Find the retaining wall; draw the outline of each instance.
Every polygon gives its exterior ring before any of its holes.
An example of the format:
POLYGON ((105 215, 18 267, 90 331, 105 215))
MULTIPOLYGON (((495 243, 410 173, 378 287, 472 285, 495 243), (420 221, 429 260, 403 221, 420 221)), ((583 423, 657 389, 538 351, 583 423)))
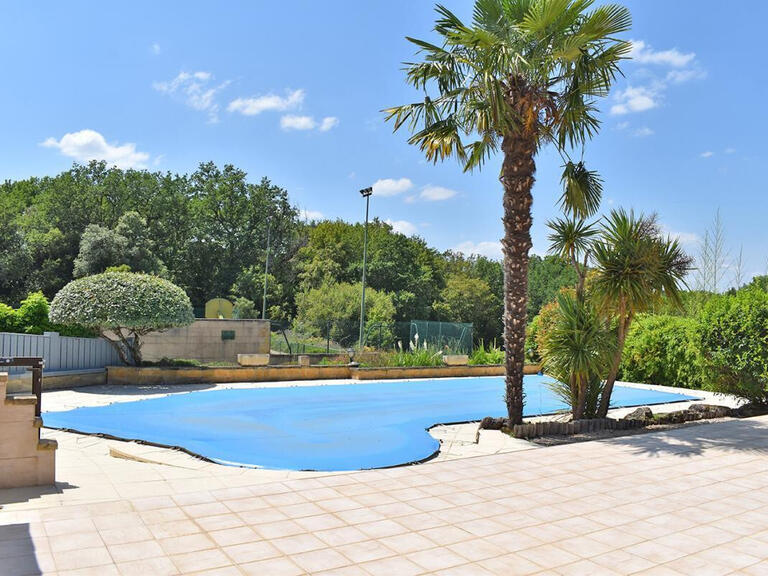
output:
MULTIPOLYGON (((143 367, 111 366, 107 368, 107 383, 121 385, 159 385, 205 383, 272 382, 305 380, 346 379, 369 380, 452 377, 477 376, 496 376, 504 374, 504 365, 486 366, 458 366, 391 368, 360 368, 341 365, 339 366, 274 366, 252 367, 143 367)), ((528 375, 539 372, 540 366, 526 366, 525 370, 528 375)))

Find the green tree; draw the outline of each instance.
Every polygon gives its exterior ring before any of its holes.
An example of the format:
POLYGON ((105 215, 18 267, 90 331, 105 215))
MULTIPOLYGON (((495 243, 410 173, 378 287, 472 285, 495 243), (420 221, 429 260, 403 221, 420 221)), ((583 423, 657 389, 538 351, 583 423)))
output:
POLYGON ((197 304, 212 298, 229 294, 240 270, 252 265, 263 266, 266 253, 268 220, 270 229, 270 257, 273 269, 278 270, 291 258, 296 247, 297 211, 288 201, 287 192, 264 178, 257 184, 247 183, 247 174, 231 165, 220 168, 211 162, 201 164, 196 172, 189 178, 190 211, 194 232, 187 245, 183 261, 179 263, 178 277, 185 279, 182 283, 197 304))
POLYGON ((616 321, 617 344, 601 397, 598 417, 605 417, 609 408, 612 391, 619 370, 624 344, 632 322, 637 314, 651 309, 664 296, 670 304, 682 305, 680 294, 684 279, 691 269, 691 260, 684 252, 677 241, 662 236, 655 216, 636 216, 623 210, 613 210, 605 219, 598 238, 591 247, 595 264, 595 271, 592 288, 599 306, 616 321))
POLYGON ((77 278, 100 273, 111 267, 126 265, 133 271, 161 275, 166 273, 165 266, 154 253, 155 248, 153 240, 149 237, 149 233, 145 219, 136 212, 130 210, 120 217, 114 230, 95 224, 89 224, 83 233, 80 244, 80 251, 74 262, 73 276, 77 278))
MULTIPOLYGON (((500 180, 504 190, 503 200, 505 293, 506 405, 512 423, 522 422, 525 340, 532 195, 536 154, 541 147, 551 142, 567 158, 567 148, 581 146, 598 131, 595 100, 607 94, 618 71, 618 63, 630 52, 630 44, 615 37, 630 28, 631 18, 627 9, 610 3, 593 8, 590 0, 476 0, 472 25, 467 25, 442 5, 436 8, 439 15, 435 29, 441 39, 440 45, 409 38, 424 54, 423 61, 407 65, 407 82, 422 90, 437 88, 438 95, 416 103, 388 109, 388 119, 393 119, 395 131, 406 123, 413 134, 408 142, 420 147, 430 162, 456 156, 467 171, 477 168, 500 148, 503 154, 500 180), (463 139, 477 134, 477 139, 468 144, 463 139)), ((600 186, 582 164, 566 161, 562 202, 584 216, 592 215, 599 204, 600 186)))
MULTIPOLYGON (((396 309, 396 319, 406 321, 413 319, 431 319, 432 306, 444 285, 442 257, 421 239, 394 233, 390 225, 375 219, 369 225, 367 275, 367 285, 377 290, 390 293, 396 309)), ((337 220, 320 222, 309 229, 306 244, 299 250, 295 260, 300 285, 304 291, 329 283, 359 283, 362 273, 363 225, 351 224, 337 220)))
POLYGON ((500 332, 501 326, 500 303, 484 280, 461 275, 447 277, 445 288, 442 291, 439 299, 434 305, 435 314, 439 320, 450 322, 460 322, 473 324, 475 338, 480 341, 491 343, 500 332))
POLYGON ((564 260, 558 256, 550 255, 542 257, 535 254, 530 256, 528 280, 528 302, 527 307, 529 323, 538 314, 542 306, 554 300, 562 287, 575 285, 577 281, 577 275, 573 268, 564 260))
POLYGON ((556 379, 555 389, 566 402, 572 407, 574 420, 595 416, 598 410, 601 388, 601 377, 610 367, 616 343, 614 336, 605 320, 590 301, 578 298, 575 294, 563 293, 558 298, 557 312, 552 327, 543 334, 541 352, 544 370, 556 379))
POLYGON ((188 297, 182 289, 168 281, 155 276, 125 272, 108 272, 75 280, 65 286, 56 296, 50 305, 50 317, 53 322, 65 324, 75 324, 94 329, 115 348, 123 362, 127 364, 140 365, 142 360, 141 349, 141 337, 150 332, 189 325, 194 321, 192 306, 188 297))
MULTIPOLYGON (((360 308, 361 284, 331 283, 317 288, 312 288, 297 295, 297 314, 294 325, 298 331, 314 336, 331 338, 343 346, 353 345, 358 337, 360 308)), ((395 308, 390 295, 370 287, 366 292, 366 326, 370 327, 378 323, 391 323, 395 315, 395 308)))

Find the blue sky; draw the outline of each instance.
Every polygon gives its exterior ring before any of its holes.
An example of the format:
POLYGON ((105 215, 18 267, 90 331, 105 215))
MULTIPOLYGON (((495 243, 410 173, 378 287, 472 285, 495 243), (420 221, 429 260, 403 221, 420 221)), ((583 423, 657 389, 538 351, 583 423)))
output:
MULTIPOLYGON (((200 161, 230 162, 246 170, 254 181, 265 175, 288 190, 293 201, 310 215, 359 220, 364 212, 358 189, 378 182, 370 212, 407 233, 417 233, 439 249, 456 248, 496 256, 502 231, 498 158, 474 174, 463 174, 453 161, 435 166, 425 163, 418 150, 407 145, 405 133, 393 134, 379 110, 420 98, 404 83, 400 63, 416 57, 404 35, 430 39, 434 19, 433 2, 399 0, 304 2, 2 2, 0 12, 5 31, 0 37, 0 68, 5 81, 0 96, 0 178, 53 174, 68 169, 73 161, 101 157, 119 165, 177 172, 191 172, 200 161)), ((691 253, 719 207, 733 254, 742 246, 749 275, 767 271, 768 197, 761 169, 767 158, 766 75, 761 75, 768 4, 761 1, 727 3, 697 0, 641 0, 626 2, 634 17, 633 31, 625 36, 635 42, 634 60, 623 65, 626 76, 602 105, 603 130, 586 150, 586 159, 605 179, 604 209, 619 206, 657 212, 668 232, 679 236, 691 253)), ((534 208, 534 252, 546 252, 546 220, 556 215, 560 159, 546 148, 539 156, 534 208)), ((446 5, 466 18, 471 12, 471 2, 445 0, 446 5)))

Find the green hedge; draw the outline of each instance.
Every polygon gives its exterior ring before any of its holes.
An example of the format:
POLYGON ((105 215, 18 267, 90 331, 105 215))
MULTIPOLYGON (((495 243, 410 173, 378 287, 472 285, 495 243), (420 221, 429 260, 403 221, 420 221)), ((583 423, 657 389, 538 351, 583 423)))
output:
POLYGON ((725 295, 710 300, 701 312, 701 346, 707 365, 704 373, 707 388, 717 392, 733 394, 759 404, 768 405, 768 293, 757 287, 748 287, 733 294, 725 295))
POLYGON ((52 331, 57 332, 64 336, 95 337, 94 331, 75 324, 69 325, 52 323, 49 318, 49 302, 42 292, 37 292, 29 295, 16 310, 6 304, 0 303, 0 332, 39 334, 52 331))
POLYGON ((699 324, 697 318, 663 315, 640 315, 634 321, 628 335, 623 353, 620 374, 622 380, 688 388, 702 388, 705 382, 705 370, 700 341, 699 324))

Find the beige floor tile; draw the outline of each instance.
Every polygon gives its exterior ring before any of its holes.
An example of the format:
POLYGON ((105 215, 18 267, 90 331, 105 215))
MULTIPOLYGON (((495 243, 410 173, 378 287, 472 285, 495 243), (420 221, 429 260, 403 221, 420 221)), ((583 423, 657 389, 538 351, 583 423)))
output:
POLYGON ((157 557, 164 556, 165 552, 158 542, 151 540, 146 541, 108 546, 108 550, 113 560, 117 563, 123 563, 157 557))
POLYGON ((221 547, 222 549, 236 564, 243 564, 281 556, 283 553, 270 543, 266 541, 259 541, 221 547))
POLYGON ((208 549, 169 556, 170 558, 179 571, 183 573, 187 573, 221 567, 231 565, 232 561, 219 549, 208 549))
POLYGON ((207 534, 199 533, 161 539, 157 541, 167 555, 184 554, 182 553, 211 549, 216 547, 216 545, 207 534))
POLYGON ((445 548, 438 550, 428 550, 411 553, 403 556, 428 571, 438 571, 468 563, 466 559, 445 548))
POLYGON ((54 552, 53 555, 56 567, 59 571, 93 567, 94 566, 112 565, 113 561, 106 547, 102 546, 99 547, 85 548, 63 552, 54 552))
POLYGON ((242 572, 248 576, 299 576, 305 574, 305 571, 287 557, 281 557, 244 564, 239 566, 242 572))
POLYGON ((354 564, 359 564, 397 555, 393 550, 374 540, 366 541, 343 545, 334 547, 335 549, 351 560, 354 564))
POLYGON ((289 555, 301 553, 315 550, 327 547, 321 540, 310 534, 299 534, 271 540, 268 541, 284 554, 289 555))

